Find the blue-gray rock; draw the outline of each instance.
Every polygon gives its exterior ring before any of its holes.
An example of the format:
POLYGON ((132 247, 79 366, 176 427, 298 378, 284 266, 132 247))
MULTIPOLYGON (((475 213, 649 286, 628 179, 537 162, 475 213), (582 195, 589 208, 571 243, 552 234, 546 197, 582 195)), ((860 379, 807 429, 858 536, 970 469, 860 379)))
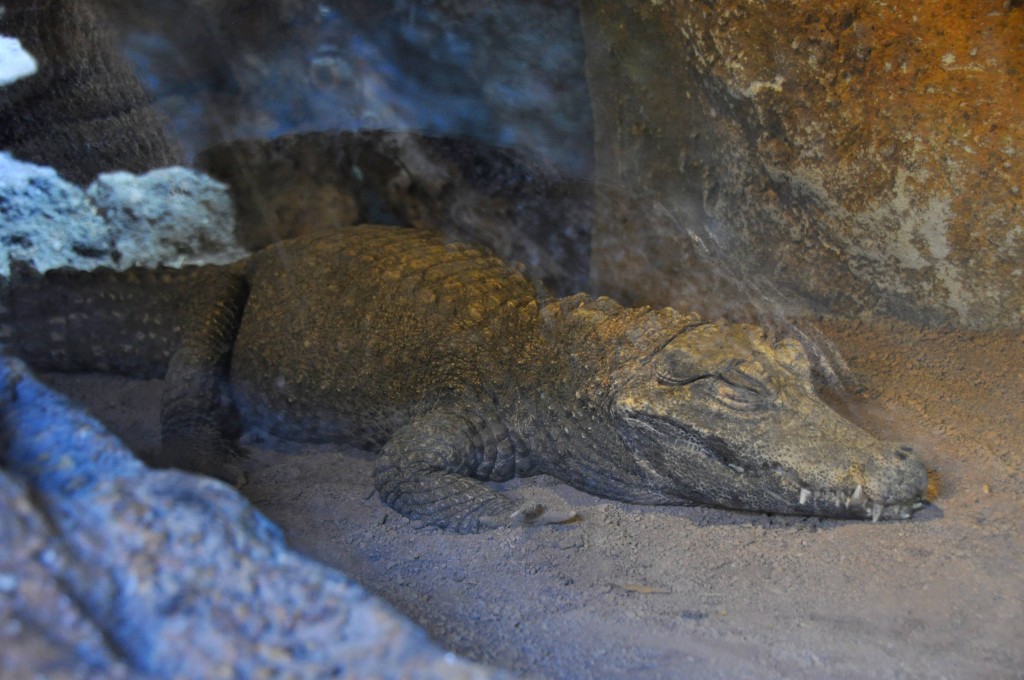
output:
POLYGON ((83 191, 60 177, 54 169, 19 161, 4 153, 0 153, 0 277, 8 276, 10 260, 27 261, 40 271, 62 266, 69 266, 79 269, 89 269, 114 263, 111 259, 113 240, 107 226, 99 216, 83 191))
POLYGON ((78 601, 74 590, 68 588, 57 575, 75 571, 74 581, 87 584, 90 577, 102 575, 87 565, 75 562, 52 529, 44 512, 33 505, 31 489, 22 481, 0 471, 0 582, 0 676, 7 678, 23 678, 44 676, 50 678, 129 677, 130 669, 117 655, 98 627, 78 601))
POLYGON ((142 175, 120 172, 102 175, 85 191, 60 177, 54 169, 22 162, 5 153, 0 153, 0 277, 8 277, 10 261, 26 261, 40 272, 63 266, 86 271, 103 266, 122 269, 127 267, 230 262, 246 253, 235 241, 234 211, 226 186, 202 174, 178 167, 162 168, 142 175))
POLYGON ((22 46, 19 39, 0 35, 0 87, 7 85, 35 73, 37 69, 37 62, 22 46))
POLYGON ((334 0, 270 0, 256 4, 226 0, 145 4, 102 0, 109 21, 155 98, 155 107, 166 114, 179 141, 190 154, 212 145, 240 138, 269 138, 296 132, 369 129, 414 130, 437 136, 471 138, 487 144, 514 147, 568 174, 588 173, 592 163, 592 129, 578 11, 575 3, 539 2, 492 3, 470 2, 341 2, 334 0))
POLYGON ((286 546, 278 529, 226 484, 177 471, 152 471, 95 421, 34 379, 21 362, 2 358, 0 368, 0 536, 5 547, 0 560, 0 675, 67 677, 353 677, 490 678, 510 676, 460 659, 429 642, 422 631, 339 573, 297 555, 286 546))
POLYGON ((236 244, 234 210, 227 186, 207 176, 181 167, 172 167, 153 170, 141 175, 119 172, 101 174, 89 187, 86 193, 114 235, 114 248, 118 256, 118 267, 143 266, 152 267, 156 265, 207 262, 228 262, 243 256, 247 253, 236 244))

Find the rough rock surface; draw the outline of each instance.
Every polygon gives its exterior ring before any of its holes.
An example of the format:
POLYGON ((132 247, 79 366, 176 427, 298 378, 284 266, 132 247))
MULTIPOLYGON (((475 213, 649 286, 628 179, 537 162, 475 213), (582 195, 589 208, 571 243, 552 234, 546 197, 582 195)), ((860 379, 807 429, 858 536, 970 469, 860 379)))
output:
POLYGON ((149 470, 100 425, 35 380, 19 362, 0 358, 0 525, 0 673, 5 677, 282 677, 349 677, 493 678, 510 676, 461 660, 430 643, 423 632, 336 571, 305 559, 286 547, 278 529, 233 490, 216 481, 179 472, 149 470))
POLYGON ((52 166, 68 180, 84 186, 102 172, 113 170, 144 171, 152 168, 173 165, 181 161, 177 148, 168 138, 145 90, 113 41, 105 19, 91 0, 27 0, 4 3, 5 10, 0 15, 0 34, 17 37, 25 50, 38 61, 38 73, 0 89, 0 149, 12 152, 19 159, 52 166))
MULTIPOLYGON (((668 216, 656 229, 635 214, 624 225, 607 192, 599 193, 594 249, 595 283, 609 291, 646 291, 660 272, 627 265, 640 253, 677 251, 695 237, 708 249, 707 258, 748 277, 763 291, 778 286, 777 297, 796 296, 814 308, 845 314, 880 310, 928 323, 946 322, 979 327, 1020 327, 1024 322, 1024 160, 1021 75, 1024 69, 1024 6, 1002 1, 902 2, 781 3, 585 0, 581 3, 588 55, 588 76, 594 104, 597 180, 638 196, 668 216)), ((668 265, 659 268, 666 290, 681 276, 668 265)))
POLYGON ((234 209, 227 186, 203 174, 181 167, 155 169, 140 175, 123 172, 101 174, 88 188, 86 193, 114 236, 114 247, 120 268, 168 263, 226 262, 244 256, 245 250, 236 243, 234 209))
POLYGON ((65 266, 86 269, 112 264, 112 237, 85 194, 80 188, 62 179, 53 168, 18 161, 8 154, 0 152, 0 277, 7 277, 11 261, 27 261, 40 271, 65 266))
POLYGON ((105 8, 130 57, 144 73, 159 108, 173 123, 177 138, 191 152, 237 138, 272 138, 295 131, 376 129, 417 130, 435 135, 468 137, 490 144, 526 149, 568 174, 588 173, 591 167, 592 126, 583 68, 583 46, 575 3, 528 0, 494 4, 472 0, 378 2, 374 0, 273 0, 257 3, 228 0, 146 3, 129 0, 95 0, 105 8))
POLYGON ((183 168, 165 168, 137 176, 124 172, 103 174, 85 191, 61 178, 54 169, 25 163, 0 152, 0 277, 7 277, 11 261, 26 261, 40 271, 66 266, 87 271, 102 266, 117 268, 228 261, 246 254, 234 241, 234 213, 227 187, 203 175, 183 168))
POLYGON ((204 150, 196 158, 197 167, 229 185, 238 213, 237 237, 240 243, 254 250, 285 238, 366 222, 435 229, 460 242, 486 245, 506 260, 521 263, 529 277, 540 280, 560 295, 582 291, 588 282, 590 225, 592 220, 592 188, 589 182, 564 177, 524 154, 467 139, 435 137, 411 132, 364 131, 293 134, 267 141, 253 140, 238 141, 204 150))

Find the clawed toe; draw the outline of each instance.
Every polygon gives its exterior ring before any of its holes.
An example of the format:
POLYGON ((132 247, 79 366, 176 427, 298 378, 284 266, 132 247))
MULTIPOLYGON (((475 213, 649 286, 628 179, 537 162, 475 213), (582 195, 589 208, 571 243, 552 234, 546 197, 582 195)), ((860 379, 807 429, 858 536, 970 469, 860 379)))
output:
POLYGON ((516 523, 521 520, 521 523, 526 524, 532 523, 539 519, 545 512, 546 508, 540 504, 533 504, 531 505, 522 506, 512 513, 511 518, 516 523))
POLYGON ((499 515, 482 516, 479 521, 481 528, 490 529, 523 526, 534 526, 569 523, 576 521, 579 517, 575 511, 554 511, 542 504, 531 503, 521 505, 511 513, 499 515))

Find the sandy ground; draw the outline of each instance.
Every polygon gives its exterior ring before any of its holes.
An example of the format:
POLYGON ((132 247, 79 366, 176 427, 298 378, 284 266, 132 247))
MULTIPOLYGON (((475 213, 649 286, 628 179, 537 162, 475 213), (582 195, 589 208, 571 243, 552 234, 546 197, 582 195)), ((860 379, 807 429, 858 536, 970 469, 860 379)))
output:
MULTIPOLYGON (((342 570, 397 607, 448 648, 474 659, 548 678, 1024 678, 1024 336, 916 329, 899 323, 832 321, 818 324, 844 355, 860 388, 853 395, 833 396, 837 408, 877 435, 914 444, 942 479, 937 501, 907 522, 877 524, 747 514, 701 508, 658 508, 631 506, 591 497, 546 477, 519 480, 504 487, 578 510, 580 522, 462 536, 413 527, 372 495, 372 455, 352 449, 302 447, 282 442, 250 442, 249 483, 243 492, 284 530, 295 548, 342 570)), ((84 402, 133 448, 144 453, 156 447, 160 383, 99 376, 49 376, 50 382, 84 402)))

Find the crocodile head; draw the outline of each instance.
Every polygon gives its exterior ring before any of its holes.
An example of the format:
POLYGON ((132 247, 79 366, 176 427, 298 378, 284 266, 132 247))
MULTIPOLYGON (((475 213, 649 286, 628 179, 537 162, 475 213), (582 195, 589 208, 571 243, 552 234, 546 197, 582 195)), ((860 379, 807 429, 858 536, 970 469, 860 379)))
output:
POLYGON ((702 324, 685 330, 644 360, 621 368, 612 402, 619 433, 666 503, 697 503, 742 510, 852 518, 907 518, 919 507, 927 485, 927 472, 910 447, 884 443, 840 416, 816 395, 810 377, 810 363, 801 345, 793 339, 771 341, 760 328, 746 324, 702 324))

